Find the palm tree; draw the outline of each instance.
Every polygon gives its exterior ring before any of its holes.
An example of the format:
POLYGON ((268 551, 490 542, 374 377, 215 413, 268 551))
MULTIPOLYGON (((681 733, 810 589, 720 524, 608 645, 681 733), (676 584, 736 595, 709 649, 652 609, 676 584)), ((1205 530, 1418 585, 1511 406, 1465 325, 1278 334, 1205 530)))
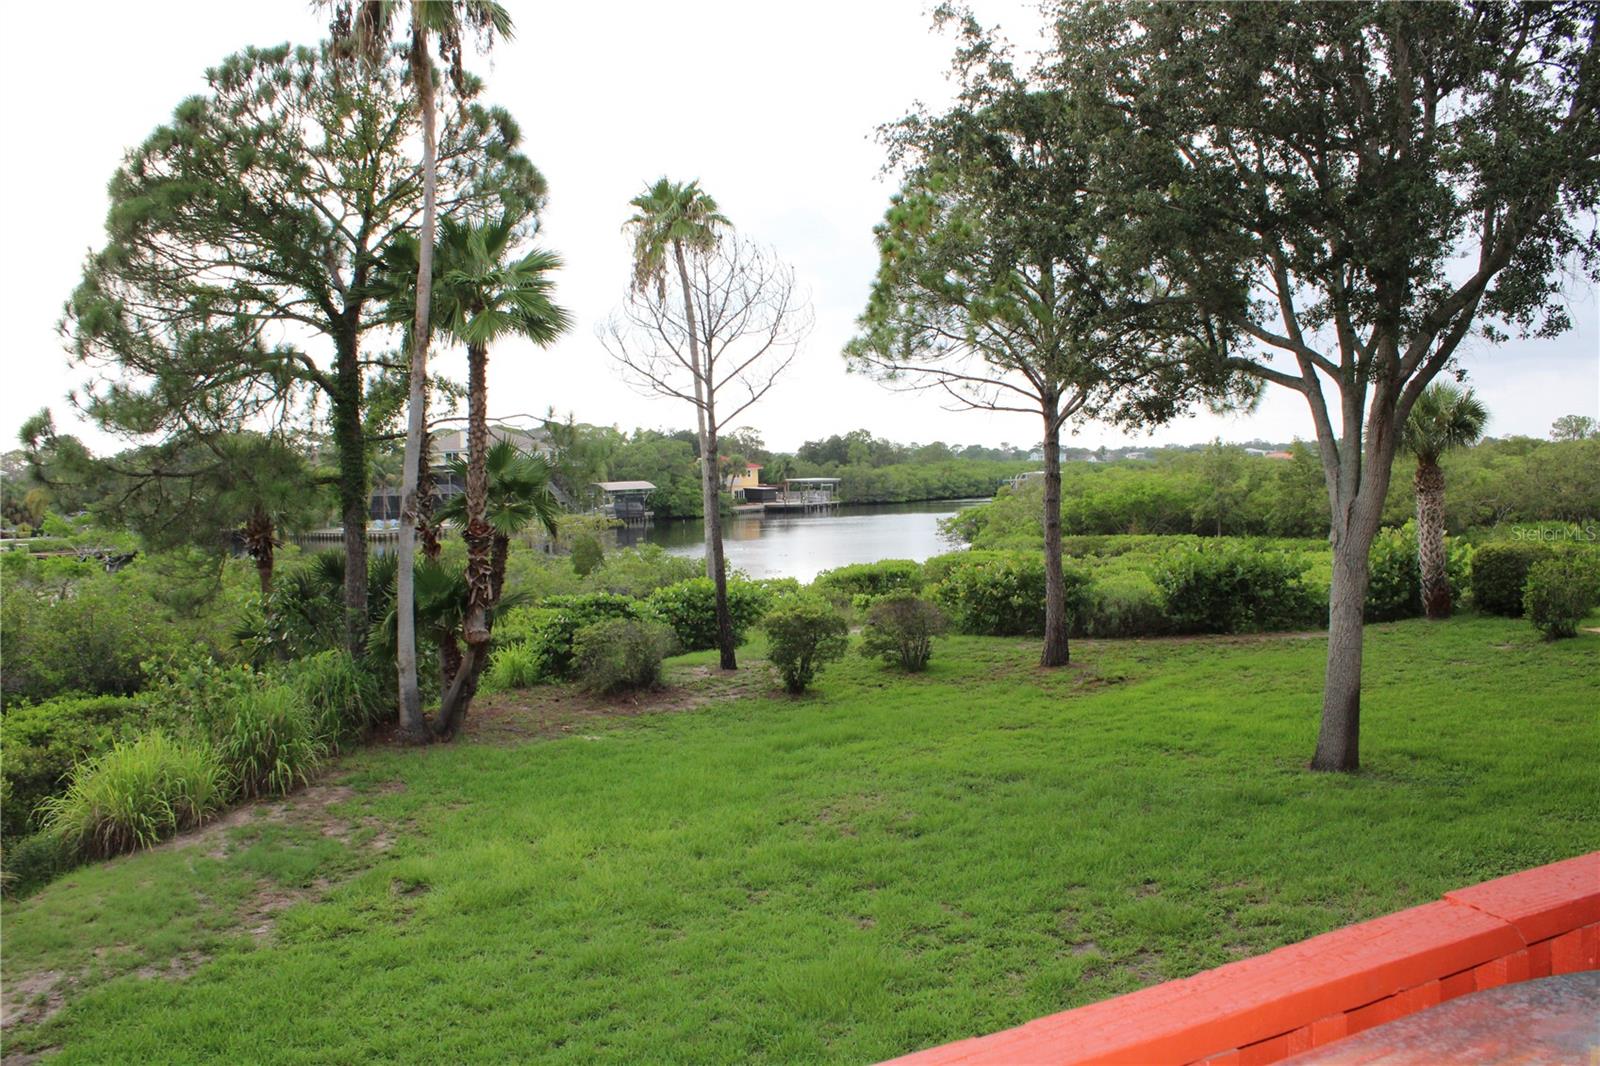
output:
MULTIPOLYGON (((410 38, 407 52, 421 120, 423 205, 416 276, 414 319, 410 334, 409 403, 402 486, 402 513, 398 533, 398 607, 397 663, 400 734, 415 739, 426 737, 416 669, 416 645, 413 619, 415 551, 419 472, 422 466, 426 425, 426 364, 430 336, 437 183, 434 72, 428 43, 434 39, 458 89, 466 79, 461 60, 463 33, 472 32, 484 46, 492 45, 494 35, 509 39, 514 31, 508 10, 493 0, 410 0, 409 11, 410 38)), ((370 62, 380 61, 391 38, 398 32, 400 0, 333 0, 332 36, 370 62)))
MULTIPOLYGON (((491 558, 491 582, 492 604, 498 604, 502 594, 511 538, 537 520, 553 536, 561 510, 550 488, 551 464, 542 456, 523 452, 507 440, 498 440, 488 450, 486 465, 488 483, 486 520, 493 531, 491 558)), ((438 512, 437 518, 453 521, 464 528, 468 520, 465 494, 457 494, 445 502, 438 512)), ((467 463, 458 458, 451 461, 452 472, 464 480, 467 475, 467 463)))
POLYGON ((536 248, 511 261, 508 256, 521 233, 518 216, 509 215, 477 225, 446 218, 441 224, 438 254, 442 266, 434 294, 439 329, 466 345, 468 357, 468 457, 464 498, 468 596, 462 631, 468 649, 463 667, 444 695, 434 726, 435 735, 453 736, 473 696, 468 679, 476 677, 490 640, 489 610, 494 600, 493 555, 494 530, 488 520, 488 468, 487 365, 489 344, 508 335, 520 335, 542 346, 550 344, 570 326, 570 315, 552 302, 550 273, 560 266, 559 256, 536 248))
MULTIPOLYGON (((663 177, 629 202, 637 211, 623 226, 634 237, 634 265, 633 288, 638 291, 654 288, 659 299, 666 300, 666 272, 669 252, 674 261, 680 282, 689 339, 690 363, 693 369, 699 448, 701 463, 714 465, 714 458, 707 456, 707 431, 703 403, 704 377, 695 310, 691 296, 688 262, 688 253, 703 252, 715 246, 719 230, 732 224, 720 212, 714 199, 698 187, 698 182, 674 183, 663 177)), ((702 482, 702 504, 708 547, 706 555, 707 576, 713 578, 713 553, 709 548, 719 499, 703 471, 702 482)))
POLYGON ((240 516, 243 546, 256 565, 261 594, 265 598, 271 591, 279 536, 284 525, 302 525, 318 508, 318 494, 307 486, 314 480, 304 456, 278 439, 250 433, 239 433, 207 442, 220 461, 218 493, 212 504, 220 513, 240 516))
POLYGON ((1431 386, 1417 398, 1402 432, 1402 447, 1418 459, 1414 483, 1416 499, 1418 548, 1424 613, 1430 619, 1448 618, 1452 607, 1444 540, 1444 474, 1438 462, 1445 451, 1471 445, 1481 437, 1489 414, 1470 388, 1464 390, 1444 381, 1431 386))

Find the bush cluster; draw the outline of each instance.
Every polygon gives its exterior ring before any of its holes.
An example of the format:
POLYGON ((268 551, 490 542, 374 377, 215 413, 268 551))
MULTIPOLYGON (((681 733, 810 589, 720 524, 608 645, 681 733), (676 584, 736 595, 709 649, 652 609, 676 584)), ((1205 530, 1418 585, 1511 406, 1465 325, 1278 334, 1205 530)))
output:
POLYGON ((879 658, 891 664, 897 663, 909 673, 924 670, 931 659, 933 639, 948 631, 948 620, 938 606, 920 598, 910 591, 900 590, 884 594, 870 607, 862 632, 861 653, 870 658, 879 658))
POLYGON ((673 631, 662 623, 646 619, 617 618, 596 623, 579 630, 574 639, 573 670, 585 690, 604 696, 627 690, 650 688, 660 683, 662 660, 673 651, 675 643, 673 631))
POLYGON ((922 588, 924 577, 923 565, 910 560, 883 560, 877 562, 848 565, 819 573, 814 581, 815 590, 832 598, 848 601, 861 597, 875 598, 902 591, 915 593, 922 588))
MULTIPOLYGON (((670 627, 684 652, 717 647, 717 633, 714 583, 710 578, 697 577, 655 590, 646 601, 655 616, 670 627)), ((727 582, 727 599, 736 644, 743 643, 748 630, 760 620, 771 602, 771 592, 760 583, 731 578, 727 582)))
POLYGON ((325 653, 269 674, 202 660, 164 671, 148 693, 139 697, 62 699, 6 711, 3 785, 5 886, 8 892, 25 891, 79 861, 148 846, 170 834, 191 827, 238 798, 284 794, 306 780, 324 754, 370 717, 377 700, 371 683, 343 653, 325 653))
POLYGON ((129 582, 118 580, 122 575, 97 574, 59 586, 30 587, 9 580, 0 603, 0 627, 5 639, 5 669, 0 674, 0 688, 8 701, 20 697, 39 701, 63 694, 127 695, 139 691, 145 679, 140 665, 146 660, 169 654, 190 643, 183 633, 172 625, 165 609, 145 596, 134 594, 129 582))
POLYGON ((120 739, 130 739, 147 723, 148 703, 139 697, 70 697, 7 708, 4 719, 4 758, 0 762, 0 836, 8 844, 40 829, 37 809, 44 799, 63 790, 75 765, 106 752, 120 739))
MULTIPOLYGON (((1369 555, 1370 578, 1364 611, 1366 622, 1383 622, 1421 616, 1423 612, 1421 575, 1418 551, 1416 524, 1414 518, 1402 526, 1382 529, 1375 539, 1369 555)), ((1446 568, 1453 602, 1459 603, 1467 590, 1473 549, 1469 542, 1450 537, 1446 542, 1446 568)))
POLYGON ((1095 574, 1084 605, 1072 628, 1074 635, 1104 638, 1155 636, 1169 634, 1172 630, 1162 592, 1149 575, 1141 571, 1125 569, 1110 569, 1095 574))
POLYGON ((1179 633, 1234 633, 1315 627, 1324 622, 1327 606, 1303 580, 1304 561, 1290 554, 1229 544, 1175 550, 1156 569, 1151 578, 1163 594, 1170 626, 1179 633))
MULTIPOLYGON (((1045 627, 1045 569, 1042 555, 1031 553, 972 552, 963 554, 968 557, 944 556, 936 567, 931 560, 927 571, 930 579, 939 576, 932 593, 935 602, 945 610, 961 632, 980 635, 1041 635, 1045 627)), ((1090 578, 1087 572, 1067 560, 1063 560, 1066 610, 1070 625, 1083 614, 1089 598, 1090 578)))
POLYGON ((1534 626, 1550 640, 1574 637, 1581 622, 1600 602, 1600 559, 1570 550, 1534 563, 1529 570, 1524 586, 1523 609, 1534 626))
POLYGON ((226 804, 230 793, 229 775, 213 751, 205 744, 173 737, 157 729, 113 748, 76 769, 66 790, 43 803, 46 831, 79 853, 92 857, 105 857, 150 846, 174 832, 197 825, 226 804))
POLYGON ((268 684, 245 694, 232 705, 230 714, 217 724, 214 739, 218 755, 231 773, 239 794, 246 798, 286 794, 305 781, 328 750, 312 711, 294 688, 286 684, 268 684))
POLYGON ((290 663, 284 670, 286 680, 309 713, 312 730, 334 751, 359 738, 386 714, 389 704, 372 673, 346 651, 334 649, 290 663))
POLYGON ((826 599, 811 593, 780 597, 760 623, 768 636, 768 657, 782 678, 786 690, 792 694, 802 694, 824 664, 841 658, 847 653, 849 625, 843 615, 826 599))
POLYGON ((495 630, 496 656, 506 654, 519 668, 514 672, 503 666, 500 673, 516 673, 527 683, 569 676, 572 669, 574 639, 579 631, 600 622, 616 619, 654 619, 654 613, 646 603, 627 596, 605 593, 549 596, 536 607, 514 609, 497 621, 495 630), (507 653, 506 648, 519 643, 526 645, 525 650, 507 653), (528 677, 530 668, 539 670, 536 680, 528 677))
POLYGON ((1524 612, 1524 592, 1529 573, 1535 564, 1552 558, 1554 551, 1550 546, 1536 542, 1497 542, 1479 547, 1472 559, 1471 583, 1474 605, 1478 610, 1509 617, 1518 617, 1524 612))

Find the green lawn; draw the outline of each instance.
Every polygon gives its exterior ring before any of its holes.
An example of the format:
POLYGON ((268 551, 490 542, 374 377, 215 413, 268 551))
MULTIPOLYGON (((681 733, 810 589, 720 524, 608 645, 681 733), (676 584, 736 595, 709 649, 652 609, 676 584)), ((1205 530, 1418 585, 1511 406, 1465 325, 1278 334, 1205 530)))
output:
POLYGON ((1600 634, 1547 645, 1525 623, 1465 617, 1443 625, 1411 622, 1369 628, 1362 774, 1343 778, 1305 772, 1315 733, 1323 642, 1302 637, 1077 643, 1071 670, 1038 672, 1032 641, 954 638, 940 644, 929 675, 908 679, 858 658, 831 670, 809 698, 750 695, 683 712, 580 721, 564 739, 509 739, 506 728, 426 751, 370 750, 340 762, 327 785, 190 843, 84 869, 4 911, 4 973, 11 988, 66 988, 65 1009, 8 1039, 11 1049, 61 1047, 61 1061, 371 1062, 866 1062, 1114 995, 1437 897, 1445 889, 1600 847, 1594 796, 1600 776, 1600 634))

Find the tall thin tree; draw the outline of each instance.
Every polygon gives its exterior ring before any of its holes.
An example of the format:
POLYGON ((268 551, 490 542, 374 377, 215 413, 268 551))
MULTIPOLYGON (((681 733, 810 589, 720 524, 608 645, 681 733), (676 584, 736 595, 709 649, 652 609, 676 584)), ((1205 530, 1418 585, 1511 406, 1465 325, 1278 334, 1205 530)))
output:
MULTIPOLYGON (((435 41, 457 87, 466 80, 461 60, 463 33, 474 32, 482 45, 491 46, 495 35, 509 39, 513 31, 510 14, 494 0, 410 0, 408 57, 421 120, 423 198, 409 367, 409 399, 397 549, 397 686, 401 734, 417 741, 426 737, 417 673, 414 615, 415 548, 421 515, 417 499, 426 430, 426 371, 431 322, 437 186, 434 71, 428 48, 435 41)), ((370 60, 379 59, 398 29, 399 0, 337 0, 333 5, 333 38, 349 43, 356 53, 370 60)))
MULTIPOLYGON (((689 258, 707 254, 714 248, 720 231, 732 225, 720 212, 715 200, 700 188, 697 180, 681 184, 662 177, 629 202, 637 211, 623 226, 634 238, 634 292, 654 289, 659 299, 666 300, 666 272, 669 252, 676 267, 682 294, 691 361, 699 366, 701 344, 693 303, 690 297, 689 258)), ((708 577, 714 578, 710 538, 720 494, 707 488, 707 481, 702 471, 702 508, 707 547, 705 559, 708 577)), ((703 383, 696 374, 695 386, 698 446, 701 464, 708 462, 703 383)))
POLYGON ((523 236, 522 219, 509 215, 480 225, 448 219, 441 224, 439 256, 442 267, 435 289, 437 328, 466 346, 468 357, 468 458, 465 493, 468 597, 462 629, 467 649, 463 665, 443 696, 432 730, 440 738, 454 735, 466 713, 490 640, 489 613, 496 597, 493 563, 495 530, 488 520, 489 484, 489 437, 487 407, 487 365, 490 344, 508 336, 521 336, 543 346, 551 343, 570 326, 570 314, 551 300, 553 284, 549 275, 560 266, 560 258, 537 248, 513 258, 515 246, 523 236))
POLYGON ((1208 342, 1204 321, 1176 314, 1160 284, 1125 253, 1125 222, 1083 194, 1090 181, 1087 152, 1075 144, 1076 115, 1064 93, 1036 90, 970 18, 965 18, 955 66, 963 87, 957 104, 944 114, 914 113, 883 130, 893 163, 906 169, 904 183, 876 232, 881 262, 859 333, 844 352, 852 365, 895 387, 938 391, 956 408, 1038 417, 1044 454, 1045 615, 1041 666, 1056 667, 1070 662, 1068 606, 1062 548, 1060 444, 1063 430, 1086 418, 1141 426, 1164 422, 1198 399, 1225 400, 1232 375, 1192 372, 1208 342))
POLYGON ((683 275, 689 283, 681 302, 671 290, 674 286, 632 288, 622 311, 600 329, 600 339, 632 385, 643 391, 691 403, 703 428, 700 469, 703 504, 707 502, 706 542, 715 594, 720 665, 724 669, 736 669, 735 639, 727 599, 727 577, 722 545, 718 461, 720 432, 767 394, 794 357, 812 322, 810 306, 796 289, 793 270, 763 250, 731 234, 719 238, 705 255, 695 256, 683 275))

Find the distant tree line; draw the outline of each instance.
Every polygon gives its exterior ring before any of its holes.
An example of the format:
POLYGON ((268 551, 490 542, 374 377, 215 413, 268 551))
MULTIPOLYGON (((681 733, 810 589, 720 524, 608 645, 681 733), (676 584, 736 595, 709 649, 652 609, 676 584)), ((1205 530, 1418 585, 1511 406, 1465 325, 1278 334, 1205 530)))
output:
MULTIPOLYGON (((1239 446, 1215 444, 1201 451, 1159 450, 1146 461, 1064 464, 1061 512, 1065 534, 1176 534, 1317 537, 1327 536, 1326 497, 1321 466, 1308 444, 1295 443, 1287 460, 1251 455, 1239 446)), ((1445 453, 1439 463, 1451 487, 1444 501, 1446 529, 1452 533, 1510 523, 1600 521, 1600 439, 1552 441, 1512 436, 1445 453)), ((1042 544, 1043 532, 1036 487, 1006 493, 990 504, 965 510, 951 522, 952 529, 977 547, 1029 547, 1042 544)), ((1414 492, 1410 479, 1395 478, 1389 487, 1383 510, 1383 524, 1399 527, 1415 512, 1414 492)))

